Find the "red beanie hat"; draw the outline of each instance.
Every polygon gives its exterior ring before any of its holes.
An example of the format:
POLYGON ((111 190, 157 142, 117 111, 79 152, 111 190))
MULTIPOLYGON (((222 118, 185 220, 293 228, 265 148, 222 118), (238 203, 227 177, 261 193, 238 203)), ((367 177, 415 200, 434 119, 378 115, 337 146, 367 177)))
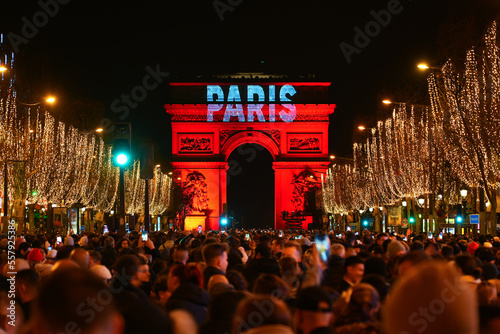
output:
POLYGON ((468 252, 473 255, 477 248, 479 248, 479 244, 475 242, 471 242, 468 246, 467 248, 467 252, 468 252))
POLYGON ((41 252, 38 248, 34 248, 28 255, 27 260, 30 261, 43 261, 43 257, 41 252))

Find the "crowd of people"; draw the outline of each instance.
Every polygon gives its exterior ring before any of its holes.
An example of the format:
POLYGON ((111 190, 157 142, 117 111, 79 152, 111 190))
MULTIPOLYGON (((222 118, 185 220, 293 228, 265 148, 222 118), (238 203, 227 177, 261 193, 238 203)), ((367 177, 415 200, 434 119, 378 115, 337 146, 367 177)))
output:
POLYGON ((16 237, 15 244, 15 261, 10 261, 9 239, 0 239, 0 333, 154 333, 247 334, 398 333, 500 333, 500 238, 489 236, 460 236, 447 234, 434 237, 423 234, 406 236, 384 233, 322 233, 318 231, 216 231, 158 232, 147 235, 132 232, 123 236, 87 234, 62 236, 30 235, 16 237))

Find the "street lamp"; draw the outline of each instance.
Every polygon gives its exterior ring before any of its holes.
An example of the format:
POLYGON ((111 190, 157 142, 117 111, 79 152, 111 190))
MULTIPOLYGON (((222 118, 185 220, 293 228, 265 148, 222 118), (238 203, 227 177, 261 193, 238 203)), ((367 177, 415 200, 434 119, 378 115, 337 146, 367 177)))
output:
POLYGON ((421 70, 427 70, 431 69, 436 70, 441 70, 441 68, 432 66, 429 66, 425 63, 421 63, 417 65, 417 69, 418 68, 421 70))
POLYGON ((407 207, 407 203, 406 200, 403 200, 401 204, 402 204, 403 207, 407 207))
POLYGON ((37 106, 43 103, 43 102, 51 104, 54 104, 56 100, 55 97, 51 96, 47 96, 43 101, 41 101, 34 103, 27 103, 19 101, 15 101, 18 103, 25 106, 37 106))
POLYGON ((384 99, 386 100, 382 100, 382 103, 387 105, 394 104, 402 106, 406 105, 411 108, 412 107, 416 107, 425 109, 430 107, 426 105, 416 104, 414 104, 402 102, 395 102, 388 99, 384 99))
POLYGON ((464 188, 460 190, 460 194, 463 199, 465 199, 466 198, 468 193, 467 189, 464 188))
POLYGON ((423 206, 425 202, 425 199, 421 197, 421 198, 418 199, 418 202, 420 206, 423 206))

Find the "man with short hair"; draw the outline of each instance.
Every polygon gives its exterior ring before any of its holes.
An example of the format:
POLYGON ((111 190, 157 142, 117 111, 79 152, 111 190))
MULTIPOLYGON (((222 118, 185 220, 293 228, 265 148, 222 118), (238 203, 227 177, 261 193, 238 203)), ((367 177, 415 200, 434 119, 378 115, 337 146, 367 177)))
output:
POLYGON ((358 256, 352 256, 347 258, 346 259, 344 264, 345 272, 342 281, 338 289, 340 293, 346 291, 352 286, 358 283, 362 280, 364 272, 364 263, 362 259, 358 256))
POLYGON ((290 256, 295 258, 298 264, 302 262, 302 250, 301 246, 297 243, 292 241, 293 242, 289 242, 285 243, 284 248, 282 254, 282 256, 290 256))
POLYGON ((285 243, 283 238, 281 237, 279 237, 272 242, 271 249, 272 256, 273 256, 278 259, 281 257, 284 246, 285 243))
POLYGON ((175 248, 174 249, 172 258, 175 265, 176 264, 181 264, 181 263, 185 265, 186 264, 189 257, 189 252, 186 246, 181 245, 175 248))
POLYGON ((38 281, 39 277, 36 271, 32 269, 26 269, 18 272, 16 276, 16 297, 20 302, 21 310, 22 308, 24 317, 24 321, 28 322, 30 319, 32 305, 38 294, 38 281))
POLYGON ((204 287, 208 287, 208 282, 211 276, 218 274, 225 275, 228 264, 228 245, 224 243, 212 243, 204 245, 202 251, 203 258, 206 264, 206 267, 203 272, 204 280, 204 287))
POLYGON ((388 241, 389 237, 387 233, 379 233, 376 237, 376 242, 372 243, 367 249, 368 253, 371 253, 375 251, 375 249, 379 249, 383 251, 383 244, 387 239, 388 241))

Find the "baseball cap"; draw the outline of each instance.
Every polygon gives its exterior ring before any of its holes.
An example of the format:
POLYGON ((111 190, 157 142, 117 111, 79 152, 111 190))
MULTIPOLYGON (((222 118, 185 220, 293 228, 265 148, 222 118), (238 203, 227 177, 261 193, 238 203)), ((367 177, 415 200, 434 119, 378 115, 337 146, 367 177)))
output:
POLYGON ((296 309, 304 310, 308 311, 326 313, 332 312, 332 308, 335 298, 334 293, 329 291, 322 287, 318 286, 314 286, 312 287, 308 287, 301 290, 298 293, 295 305, 296 309))

